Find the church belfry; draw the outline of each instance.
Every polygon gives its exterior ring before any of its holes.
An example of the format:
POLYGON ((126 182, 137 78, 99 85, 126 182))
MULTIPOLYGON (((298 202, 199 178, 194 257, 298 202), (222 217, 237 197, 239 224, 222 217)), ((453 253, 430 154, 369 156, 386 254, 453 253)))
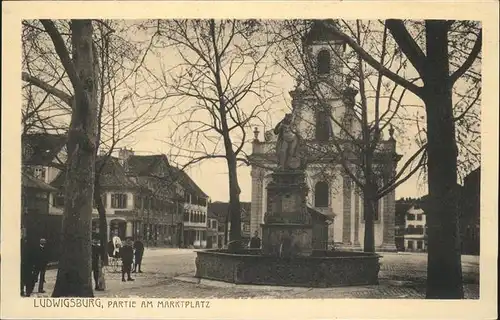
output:
MULTIPOLYGON (((309 28, 301 40, 305 65, 298 69, 305 71, 297 80, 296 86, 290 91, 294 126, 306 144, 314 150, 333 150, 339 146, 349 154, 351 145, 348 140, 359 138, 361 133, 361 124, 356 113, 358 107, 356 97, 359 92, 346 81, 344 70, 346 43, 333 33, 333 28, 339 28, 335 20, 310 20, 309 28)), ((329 221, 326 233, 313 231, 314 237, 327 236, 323 241, 324 249, 330 245, 351 250, 360 250, 364 231, 364 216, 362 195, 340 161, 335 160, 336 153, 329 154, 325 157, 317 157, 315 152, 310 152, 311 156, 307 161, 306 173, 308 189, 307 202, 309 209, 328 217, 329 221)), ((268 207, 267 190, 273 170, 260 165, 252 165, 252 188, 251 233, 259 231, 268 207)), ((393 191, 379 202, 378 218, 375 224, 375 245, 382 250, 394 250, 394 232, 395 192, 393 191)), ((274 147, 276 138, 271 130, 264 134, 264 141, 258 140, 258 132, 255 133, 251 161, 273 165, 269 153, 274 147)), ((395 152, 395 147, 389 148, 395 141, 382 141, 381 150, 388 150, 389 154, 382 159, 396 159, 394 163, 383 163, 390 171, 400 157, 395 152)))
POLYGON ((345 86, 343 82, 343 57, 346 45, 344 41, 335 35, 332 29, 337 27, 335 20, 313 20, 308 31, 302 39, 302 45, 306 60, 304 82, 304 91, 294 90, 292 96, 294 101, 299 95, 303 103, 291 103, 300 109, 301 119, 300 127, 306 132, 307 139, 322 143, 330 141, 334 135, 338 135, 342 131, 337 124, 341 123, 345 113, 345 108, 342 97, 345 86))

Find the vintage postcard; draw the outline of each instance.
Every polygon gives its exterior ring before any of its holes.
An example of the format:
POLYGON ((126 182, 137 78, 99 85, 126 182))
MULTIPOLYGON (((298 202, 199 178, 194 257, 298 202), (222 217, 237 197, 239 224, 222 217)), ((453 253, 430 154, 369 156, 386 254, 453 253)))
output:
POLYGON ((2 10, 2 123, 1 318, 246 319, 349 319, 420 318, 487 319, 496 317, 498 190, 498 2, 260 1, 110 1, 13 1, 4 3, 2 10))

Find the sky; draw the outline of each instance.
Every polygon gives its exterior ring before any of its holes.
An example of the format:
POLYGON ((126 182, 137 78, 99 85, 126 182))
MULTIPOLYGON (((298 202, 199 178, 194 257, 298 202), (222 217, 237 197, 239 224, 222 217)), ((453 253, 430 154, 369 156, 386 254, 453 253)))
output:
MULTIPOLYGON (((183 142, 184 135, 174 141, 168 139, 179 120, 179 115, 189 110, 189 102, 172 100, 165 103, 171 108, 174 104, 178 110, 157 123, 150 125, 145 129, 135 135, 129 145, 138 154, 146 154, 163 153, 169 155, 178 153, 172 149, 185 146, 175 145, 183 142)), ((210 196, 213 201, 229 201, 227 170, 226 162, 220 159, 209 159, 185 169, 196 183, 210 196)), ((288 92, 294 89, 296 80, 286 72, 278 69, 273 77, 273 91, 277 97, 266 104, 268 111, 266 115, 265 128, 261 123, 258 127, 260 134, 259 138, 263 141, 263 133, 276 125, 282 118, 284 114, 290 110, 291 100, 288 92)), ((157 77, 161 78, 159 70, 169 70, 169 76, 175 76, 176 72, 183 72, 174 68, 181 60, 175 48, 162 49, 161 54, 147 60, 148 67, 157 77)), ((417 173, 396 189, 396 198, 405 197, 418 197, 426 194, 426 185, 417 173)), ((416 143, 412 139, 419 129, 411 126, 407 128, 406 135, 400 137, 400 143, 396 151, 403 156, 401 164, 418 149, 416 143)), ((238 178, 242 192, 240 196, 242 201, 251 201, 251 183, 250 168, 246 166, 239 166, 238 171, 238 178)), ((257 103, 252 97, 243 100, 239 106, 242 110, 247 110, 257 103)), ((405 103, 415 105, 422 105, 418 98, 408 93, 405 97, 405 103)), ((247 143, 244 149, 247 154, 251 154, 251 143, 247 143)), ((208 115, 201 113, 197 119, 206 120, 208 115)), ((252 137, 253 125, 246 133, 252 137)), ((178 160, 171 158, 172 162, 178 160)), ((181 166, 183 161, 179 160, 181 166)), ((385 136, 389 137, 386 131, 385 136)))

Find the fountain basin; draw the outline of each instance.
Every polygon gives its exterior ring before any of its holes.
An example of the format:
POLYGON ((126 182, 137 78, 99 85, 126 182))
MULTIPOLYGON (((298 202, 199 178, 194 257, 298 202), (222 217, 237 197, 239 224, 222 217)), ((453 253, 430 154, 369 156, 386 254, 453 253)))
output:
POLYGON ((310 287, 328 287, 366 285, 378 285, 379 261, 380 256, 372 253, 340 251, 313 251, 312 256, 302 257, 281 258, 274 256, 262 255, 261 250, 243 250, 236 253, 231 253, 223 249, 197 251, 196 266, 196 272, 195 277, 238 284, 249 284, 310 287))

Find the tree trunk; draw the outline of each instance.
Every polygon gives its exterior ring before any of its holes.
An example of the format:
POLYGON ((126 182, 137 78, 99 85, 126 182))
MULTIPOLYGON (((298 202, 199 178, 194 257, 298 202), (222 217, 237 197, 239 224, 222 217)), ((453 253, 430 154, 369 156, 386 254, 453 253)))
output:
POLYGON ((102 261, 103 266, 107 266, 108 264, 107 243, 108 239, 107 228, 106 211, 102 200, 101 189, 100 185, 99 174, 96 174, 94 188, 94 196, 98 212, 99 224, 99 238, 100 244, 102 248, 102 261))
POLYGON ((374 232, 374 221, 375 211, 377 207, 377 200, 375 200, 375 194, 368 184, 363 191, 363 200, 364 220, 365 226, 363 251, 368 252, 375 253, 374 232))
POLYGON ((455 126, 453 118, 452 85, 449 80, 449 59, 447 34, 448 30, 446 21, 428 20, 426 24, 427 56, 427 64, 423 80, 425 84, 423 96, 426 108, 427 118, 427 134, 429 204, 427 204, 428 248, 427 288, 426 299, 463 299, 461 260, 458 224, 457 189, 457 148, 455 136, 455 126))
POLYGON ((91 219, 93 200, 96 147, 96 127, 97 107, 95 98, 96 88, 92 50, 92 20, 72 20, 71 26, 73 51, 73 62, 83 89, 75 91, 75 101, 69 130, 67 147, 68 155, 65 188, 65 204, 62 224, 61 251, 56 282, 52 297, 93 297, 91 274, 91 219))
POLYGON ((216 89, 219 99, 219 110, 222 133, 224 144, 229 177, 229 189, 230 201, 229 205, 231 228, 229 236, 230 240, 228 247, 229 250, 237 249, 241 247, 241 206, 239 197, 241 192, 239 186, 237 174, 237 164, 236 155, 233 149, 233 145, 231 140, 229 127, 227 121, 228 113, 227 104, 222 87, 221 74, 221 59, 224 52, 220 53, 217 44, 217 37, 215 29, 216 24, 214 19, 209 20, 210 34, 214 51, 215 70, 214 74, 216 89))
POLYGON ((233 153, 233 156, 227 157, 227 162, 229 174, 229 184, 230 200, 229 207, 230 213, 231 227, 229 236, 230 242, 234 244, 230 246, 229 245, 229 249, 236 248, 240 248, 242 244, 238 242, 240 242, 242 237, 241 234, 241 213, 240 194, 240 190, 237 177, 237 168, 236 159, 233 153))

